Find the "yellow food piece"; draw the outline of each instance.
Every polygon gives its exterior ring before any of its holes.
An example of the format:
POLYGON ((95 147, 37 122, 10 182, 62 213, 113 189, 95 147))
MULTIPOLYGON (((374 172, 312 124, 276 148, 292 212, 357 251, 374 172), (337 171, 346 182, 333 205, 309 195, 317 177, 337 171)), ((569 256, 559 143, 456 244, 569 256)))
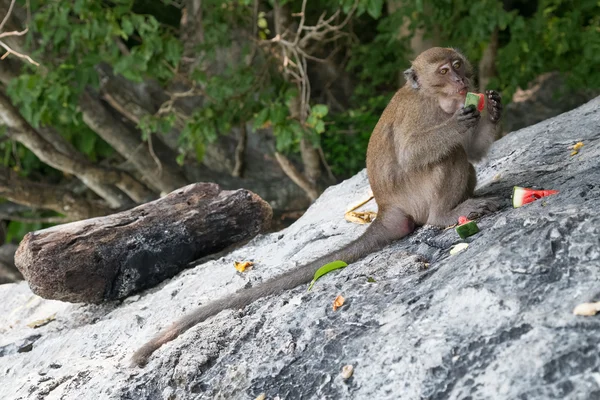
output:
POLYGON ((583 142, 579 142, 577 143, 573 146, 573 150, 578 151, 580 149, 584 146, 584 143, 583 142))
POLYGON ((344 216, 345 219, 350 222, 360 224, 364 224, 372 222, 378 214, 372 211, 359 212, 353 211, 348 211, 344 216))
POLYGON ((338 295, 335 299, 333 303, 333 311, 335 311, 344 304, 345 300, 344 296, 338 295))
POLYGON ((234 265, 237 271, 238 270, 239 272, 243 272, 247 269, 246 268, 253 266, 253 262, 248 261, 240 262, 234 261, 234 265))

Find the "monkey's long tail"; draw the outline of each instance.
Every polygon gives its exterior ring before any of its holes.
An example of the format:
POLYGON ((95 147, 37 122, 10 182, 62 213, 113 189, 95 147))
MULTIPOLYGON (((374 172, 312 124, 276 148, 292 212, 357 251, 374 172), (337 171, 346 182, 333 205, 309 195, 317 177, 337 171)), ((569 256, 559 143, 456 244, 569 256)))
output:
POLYGON ((176 338, 181 334, 206 319, 226 309, 239 309, 261 298, 288 290, 311 281, 317 269, 330 262, 340 260, 351 263, 366 255, 384 247, 392 241, 412 232, 413 226, 411 222, 402 225, 402 221, 391 230, 386 228, 382 222, 383 218, 378 217, 361 236, 341 249, 333 252, 305 265, 293 269, 271 279, 257 286, 240 290, 233 295, 225 298, 213 301, 193 311, 159 333, 132 355, 132 363, 141 367, 145 365, 153 352, 164 344, 176 338), (403 229, 399 228, 403 225, 407 226, 403 229))

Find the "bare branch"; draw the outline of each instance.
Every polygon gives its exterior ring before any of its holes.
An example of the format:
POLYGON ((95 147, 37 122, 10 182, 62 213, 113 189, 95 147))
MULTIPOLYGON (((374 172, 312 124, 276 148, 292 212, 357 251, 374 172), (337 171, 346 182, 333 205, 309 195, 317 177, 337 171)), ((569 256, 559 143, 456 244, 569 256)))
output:
MULTIPOLYGON (((0 39, 7 37, 16 36, 22 36, 28 32, 28 28, 22 31, 14 31, 2 33, 1 32, 4 27, 8 21, 13 10, 14 6, 16 0, 12 0, 6 15, 0 24, 0 35, 0 39)), ((8 55, 12 54, 20 58, 26 59, 30 63, 36 66, 40 65, 29 56, 25 54, 16 51, 2 41, 0 41, 0 46, 6 50, 6 52, 0 59, 2 60, 9 56, 8 55)), ((29 4, 27 1, 27 7, 29 4)))
POLYGON ((244 158, 246 150, 247 136, 247 128, 245 120, 241 125, 240 130, 240 136, 235 152, 235 164, 234 168, 232 172, 232 176, 236 177, 240 177, 242 176, 245 164, 244 158))
POLYGON ((3 42, 1 40, 0 42, 0 46, 4 48, 7 52, 2 56, 2 60, 3 59, 7 57, 7 55, 12 54, 20 58, 24 58, 25 59, 30 63, 36 66, 39 66, 40 64, 32 59, 27 55, 17 52, 13 50, 3 42))
POLYGON ((150 154, 156 164, 158 169, 157 174, 159 177, 162 176, 163 168, 163 166, 159 158, 156 154, 152 143, 152 132, 151 132, 147 134, 148 149, 150 154))
POLYGON ((276 151, 275 155, 278 162, 282 169, 291 180, 297 185, 305 191, 309 198, 313 201, 318 197, 318 192, 315 186, 309 182, 305 176, 301 173, 296 168, 287 157, 280 153, 276 151))
POLYGON ((11 14, 16 0, 12 0, 9 6, 7 13, 4 18, 0 24, 0 30, 1 32, 10 17, 11 14))
POLYGON ((28 31, 28 28, 27 28, 22 31, 12 31, 8 32, 0 33, 0 39, 5 37, 16 36, 21 36, 25 35, 28 31))

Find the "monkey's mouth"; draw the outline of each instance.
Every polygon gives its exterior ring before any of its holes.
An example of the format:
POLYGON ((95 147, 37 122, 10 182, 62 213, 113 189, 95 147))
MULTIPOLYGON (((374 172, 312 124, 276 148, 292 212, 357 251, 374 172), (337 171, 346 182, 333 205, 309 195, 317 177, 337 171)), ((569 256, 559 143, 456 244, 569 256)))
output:
POLYGON ((466 96, 467 92, 468 92, 468 88, 466 87, 459 89, 458 92, 460 95, 465 96, 466 96))

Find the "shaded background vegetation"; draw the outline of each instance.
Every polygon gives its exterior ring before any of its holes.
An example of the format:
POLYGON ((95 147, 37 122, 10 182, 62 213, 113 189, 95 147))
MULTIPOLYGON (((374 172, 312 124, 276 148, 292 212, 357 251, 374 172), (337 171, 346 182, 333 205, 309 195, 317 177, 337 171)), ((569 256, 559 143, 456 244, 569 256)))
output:
MULTIPOLYGON (((562 79, 571 90, 600 88, 600 4, 595 0, 503 0, 387 0, 182 0, 178 1, 124 0, 101 1, 93 0, 0 0, 0 17, 8 16, 0 26, 0 41, 5 55, 0 63, 0 243, 17 243, 26 232, 58 223, 107 214, 150 200, 193 181, 214 181, 226 188, 246 187, 272 203, 277 220, 296 218, 325 187, 352 175, 364 167, 365 149, 372 129, 393 92, 402 84, 402 73, 413 56, 432 45, 453 46, 463 51, 476 67, 479 87, 500 89, 506 102, 543 73, 558 71, 550 80, 562 79)), ((566 94, 556 93, 554 102, 565 102, 566 94)))

